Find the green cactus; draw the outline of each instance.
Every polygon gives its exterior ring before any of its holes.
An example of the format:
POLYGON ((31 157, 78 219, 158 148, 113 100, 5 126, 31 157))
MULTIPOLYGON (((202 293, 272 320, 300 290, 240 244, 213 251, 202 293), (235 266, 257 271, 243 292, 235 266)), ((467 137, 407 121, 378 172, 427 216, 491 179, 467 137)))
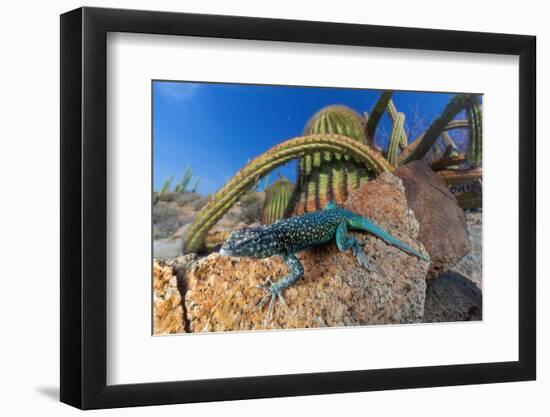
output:
POLYGON ((262 221, 263 224, 270 224, 284 217, 287 207, 291 197, 294 186, 292 182, 285 178, 281 178, 277 180, 267 189, 263 208, 262 221))
POLYGON ((480 102, 476 99, 467 109, 467 113, 469 124, 469 137, 468 160, 469 164, 477 167, 482 165, 482 110, 480 102))
POLYGON ((368 118, 365 128, 365 133, 368 143, 372 146, 374 145, 376 130, 378 124, 390 101, 394 91, 385 91, 381 93, 380 97, 375 105, 372 110, 368 118))
POLYGON ((391 165, 377 152, 368 146, 348 137, 334 134, 319 134, 299 137, 285 141, 267 151, 246 165, 215 194, 197 215, 189 228, 185 238, 184 249, 186 253, 199 251, 208 232, 221 216, 227 212, 240 196, 246 192, 256 180, 291 160, 315 153, 325 153, 345 155, 365 166, 376 175, 392 169, 391 165))
MULTIPOLYGON (((373 176, 364 165, 352 160, 346 155, 335 154, 328 152, 315 152, 300 159, 298 166, 297 184, 288 208, 288 214, 313 211, 324 207, 328 201, 332 199, 339 203, 343 202, 349 193, 361 183, 366 181, 373 176)), ((362 143, 366 143, 364 128, 361 116, 351 109, 345 106, 333 105, 324 108, 317 112, 308 122, 304 131, 304 135, 325 134, 336 134, 348 137, 362 143)))
MULTIPOLYGON (((386 111, 392 122, 395 126, 398 116, 399 112, 395 106, 394 102, 390 99, 387 104, 387 108, 386 111)), ((402 149, 406 148, 408 144, 408 136, 404 128, 401 131, 401 135, 399 143, 399 147, 402 149)))
POLYGON ((186 192, 188 186, 192 178, 192 170, 191 168, 188 164, 180 181, 176 186, 174 191, 182 193, 186 192))
POLYGON ((171 175, 163 184, 158 194, 158 196, 160 196, 168 192, 169 192, 173 179, 173 175, 171 175))
POLYGON ((476 96, 469 94, 456 94, 449 102, 440 116, 433 121, 424 134, 405 149, 400 156, 399 161, 402 164, 418 159, 422 159, 427 152, 431 149, 439 137, 448 125, 461 110, 469 106, 476 100, 476 96))
POLYGON ((397 167, 398 157, 398 147, 402 144, 402 140, 404 133, 404 128, 405 116, 403 112, 398 112, 396 116, 394 121, 393 126, 388 145, 387 158, 390 164, 397 167))

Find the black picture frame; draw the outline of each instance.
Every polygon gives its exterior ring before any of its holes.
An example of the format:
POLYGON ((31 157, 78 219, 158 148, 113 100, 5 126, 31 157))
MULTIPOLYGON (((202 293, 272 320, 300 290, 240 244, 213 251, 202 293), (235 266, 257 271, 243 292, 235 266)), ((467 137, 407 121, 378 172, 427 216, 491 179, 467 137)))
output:
POLYGON ((536 148, 535 142, 536 76, 536 38, 532 36, 302 21, 84 7, 61 15, 61 357, 61 401, 83 409, 103 408, 336 393, 533 380, 536 376, 536 148), (264 376, 107 386, 106 244, 107 240, 107 180, 106 42, 108 32, 121 32, 312 43, 515 55, 519 57, 519 294, 519 361, 506 362, 264 376))

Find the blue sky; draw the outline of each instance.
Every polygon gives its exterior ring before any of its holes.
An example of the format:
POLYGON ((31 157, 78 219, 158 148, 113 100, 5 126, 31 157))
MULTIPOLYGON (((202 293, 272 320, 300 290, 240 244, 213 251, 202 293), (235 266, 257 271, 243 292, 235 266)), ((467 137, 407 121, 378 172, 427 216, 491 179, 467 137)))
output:
MULTIPOLYGON (((247 162, 282 141, 301 135, 306 122, 317 111, 326 105, 339 104, 349 106, 361 114, 371 109, 380 94, 378 90, 301 87, 179 82, 153 81, 153 173, 154 189, 158 190, 170 175, 174 175, 174 184, 180 179, 187 165, 192 166, 194 177, 202 178, 197 192, 206 194, 215 192, 247 162)), ((405 113, 407 126, 420 133, 440 113, 452 95, 444 93, 396 92, 393 97, 396 108, 405 113), (418 121, 416 128, 412 123, 413 119, 418 121)), ((385 114, 377 133, 377 143, 381 142, 392 127, 385 114)), ((281 174, 293 180, 295 176, 295 161, 278 169, 281 174)), ((270 178, 277 178, 274 172, 270 178)))

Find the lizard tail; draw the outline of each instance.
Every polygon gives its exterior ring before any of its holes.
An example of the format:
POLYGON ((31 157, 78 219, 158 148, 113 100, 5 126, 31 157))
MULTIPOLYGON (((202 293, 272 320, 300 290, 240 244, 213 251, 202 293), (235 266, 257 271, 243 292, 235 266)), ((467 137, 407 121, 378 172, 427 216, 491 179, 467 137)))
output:
POLYGON ((351 228, 357 229, 369 232, 382 239, 388 243, 399 248, 404 251, 421 259, 427 262, 431 263, 431 260, 426 256, 417 251, 394 237, 387 232, 376 225, 366 218, 359 216, 357 216, 349 220, 349 224, 351 228))

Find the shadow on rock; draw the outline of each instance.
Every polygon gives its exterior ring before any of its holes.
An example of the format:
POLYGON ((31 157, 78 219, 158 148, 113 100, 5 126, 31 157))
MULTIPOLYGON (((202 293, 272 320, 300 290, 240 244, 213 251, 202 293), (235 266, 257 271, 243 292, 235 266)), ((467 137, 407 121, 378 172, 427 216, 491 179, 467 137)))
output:
POLYGON ((436 278, 428 281, 426 292, 424 322, 478 321, 482 319, 482 291, 470 280, 457 272, 449 271, 436 278))

